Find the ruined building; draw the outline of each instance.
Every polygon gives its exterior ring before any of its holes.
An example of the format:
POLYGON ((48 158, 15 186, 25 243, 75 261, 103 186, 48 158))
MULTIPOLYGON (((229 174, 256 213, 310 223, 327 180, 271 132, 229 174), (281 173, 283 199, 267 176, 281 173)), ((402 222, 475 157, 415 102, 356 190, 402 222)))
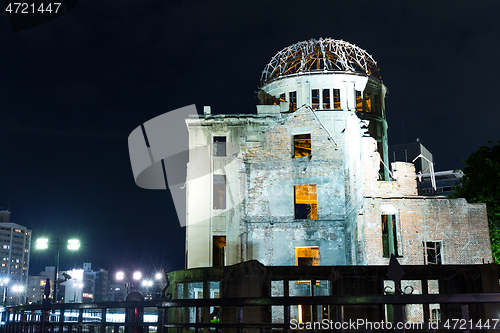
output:
POLYGON ((402 265, 447 264, 476 264, 492 261, 485 204, 468 204, 464 199, 418 196, 414 164, 402 162, 389 163, 385 97, 387 90, 383 83, 376 63, 370 54, 356 46, 342 40, 320 39, 301 42, 285 48, 276 54, 262 71, 257 114, 212 115, 209 107, 205 107, 204 115, 187 119, 190 152, 188 168, 187 197, 186 264, 188 268, 230 265, 255 259, 267 266, 291 266, 388 265, 390 254, 395 254, 402 265))

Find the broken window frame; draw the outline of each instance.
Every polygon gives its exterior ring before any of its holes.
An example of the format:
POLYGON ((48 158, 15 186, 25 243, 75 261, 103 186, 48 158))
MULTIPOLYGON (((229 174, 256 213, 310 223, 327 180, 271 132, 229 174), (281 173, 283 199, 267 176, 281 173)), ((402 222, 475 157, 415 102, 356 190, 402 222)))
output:
POLYGON ((296 247, 295 248, 295 265, 297 266, 319 266, 319 247, 317 246, 298 246, 296 247), (310 261, 311 265, 303 265, 305 264, 300 265, 299 258, 308 258, 313 259, 310 261), (308 249, 310 253, 309 255, 301 255, 300 256, 301 252, 307 252, 308 249))
POLYGON ((341 109, 341 102, 340 89, 333 89, 333 109, 341 109))
POLYGON ((290 91, 289 94, 289 111, 292 112, 297 110, 297 92, 295 91, 290 91))
POLYGON ((212 241, 213 239, 212 254, 212 267, 216 267, 225 266, 225 254, 226 240, 226 236, 214 235, 212 241))
POLYGON ((311 105, 312 109, 319 109, 320 107, 320 98, 319 89, 312 89, 311 92, 311 105))
POLYGON ((396 214, 381 214, 382 248, 382 253, 384 258, 390 258, 392 253, 397 257, 403 257, 400 253, 398 238, 398 222, 396 214))
POLYGON ((311 136, 310 132, 305 134, 297 134, 293 136, 293 158, 309 156, 312 156, 312 143, 311 136))
POLYGON ((330 89, 323 89, 322 94, 322 101, 323 109, 331 109, 330 93, 330 89))
POLYGON ((358 90, 355 90, 356 104, 356 111, 360 112, 363 111, 363 103, 362 92, 358 90))
POLYGON ((216 210, 222 210, 226 209, 226 196, 227 188, 226 175, 214 174, 213 177, 213 209, 216 210))
POLYGON ((371 96, 371 92, 365 92, 365 112, 371 113, 372 111, 372 105, 371 96))
POLYGON ((299 220, 318 220, 317 205, 317 188, 316 184, 305 184, 301 185, 294 185, 294 219, 299 220))
POLYGON ((442 265, 443 263, 442 250, 442 241, 423 241, 424 255, 424 264, 427 265, 442 265))
POLYGON ((213 155, 216 156, 227 156, 227 151, 226 146, 227 148, 226 140, 227 140, 226 136, 214 136, 213 139, 213 155))

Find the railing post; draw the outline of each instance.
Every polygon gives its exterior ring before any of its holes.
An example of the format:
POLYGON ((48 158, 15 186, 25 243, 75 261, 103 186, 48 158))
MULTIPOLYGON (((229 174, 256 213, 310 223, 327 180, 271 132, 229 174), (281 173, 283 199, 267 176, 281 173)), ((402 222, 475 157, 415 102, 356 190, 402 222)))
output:
POLYGON ((101 311, 101 322, 100 333, 106 333, 107 324, 106 317, 107 312, 107 308, 102 308, 101 311))
MULTIPOLYGON (((290 305, 285 305, 284 308, 284 322, 285 324, 290 325, 290 305)), ((283 296, 287 298, 289 297, 289 280, 287 279, 283 279, 283 296)), ((286 332, 290 332, 290 327, 288 326, 288 328, 284 331, 286 332)))
POLYGON ((165 319, 167 311, 166 308, 162 307, 158 307, 157 310, 158 319, 157 322, 157 333, 164 333, 164 325, 166 324, 166 320, 165 319))
MULTIPOLYGON (((142 307, 135 307, 131 308, 125 308, 125 333, 144 333, 144 327, 136 325, 129 325, 132 324, 139 324, 143 322, 144 308, 142 307)), ((127 294, 126 301, 130 302, 139 301, 144 301, 144 298, 142 294, 136 291, 127 294)))
POLYGON ((78 317, 78 333, 81 333, 83 330, 83 312, 84 312, 83 308, 79 308, 81 309, 78 309, 79 316, 78 317))
POLYGON ((42 310, 41 321, 41 329, 42 333, 48 333, 49 331, 50 309, 46 308, 42 310))
POLYGON ((64 332, 64 309, 60 309, 59 326, 59 332, 64 332))

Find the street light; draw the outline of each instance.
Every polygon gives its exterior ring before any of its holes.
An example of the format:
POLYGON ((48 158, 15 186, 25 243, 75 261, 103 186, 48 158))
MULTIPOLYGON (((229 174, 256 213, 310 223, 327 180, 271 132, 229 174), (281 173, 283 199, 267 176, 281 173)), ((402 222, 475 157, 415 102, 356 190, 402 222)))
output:
MULTIPOLYGON (((37 239, 36 244, 36 249, 47 249, 49 245, 56 245, 55 269, 54 279, 53 284, 53 303, 57 303, 57 287, 58 277, 59 255, 59 251, 60 247, 63 243, 60 242, 60 238, 58 235, 56 243, 49 243, 49 240, 47 238, 43 238, 37 239)), ((80 243, 78 239, 69 239, 67 242, 67 246, 68 250, 78 250, 80 246, 80 243)))
POLYGON ((125 285, 127 294, 129 293, 131 288, 134 288, 134 284, 132 280, 139 282, 142 278, 142 274, 140 271, 136 271, 132 273, 128 273, 126 274, 122 271, 118 271, 115 276, 116 281, 125 281, 125 285))

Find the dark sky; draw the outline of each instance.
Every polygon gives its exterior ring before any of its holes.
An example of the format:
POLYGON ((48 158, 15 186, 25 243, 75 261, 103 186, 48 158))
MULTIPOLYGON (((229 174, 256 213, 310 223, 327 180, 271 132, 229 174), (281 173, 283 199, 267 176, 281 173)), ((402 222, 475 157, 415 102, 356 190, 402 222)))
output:
MULTIPOLYGON (((378 63, 384 83, 389 89, 386 105, 390 145, 419 140, 433 153, 436 171, 463 167, 462 160, 487 141, 500 139, 498 106, 492 100, 498 96, 497 68, 500 57, 500 2, 424 1, 228 1, 80 0, 77 6, 61 17, 28 30, 12 33, 6 14, 0 14, 0 207, 8 208, 10 199, 11 221, 31 228, 35 239, 41 236, 79 237, 83 245, 78 254, 61 251, 62 268, 78 267, 85 261, 112 270, 120 268, 152 270, 165 266, 170 270, 184 268, 184 229, 179 226, 169 191, 143 190, 135 185, 130 165, 127 142, 129 133, 142 123, 165 112, 195 103, 200 113, 204 105, 211 105, 213 113, 255 113, 256 97, 261 71, 276 52, 293 43, 312 38, 327 37, 346 40, 366 50, 378 63)), ((33 251, 30 270, 33 275, 53 262, 54 251, 40 253, 33 251)))

